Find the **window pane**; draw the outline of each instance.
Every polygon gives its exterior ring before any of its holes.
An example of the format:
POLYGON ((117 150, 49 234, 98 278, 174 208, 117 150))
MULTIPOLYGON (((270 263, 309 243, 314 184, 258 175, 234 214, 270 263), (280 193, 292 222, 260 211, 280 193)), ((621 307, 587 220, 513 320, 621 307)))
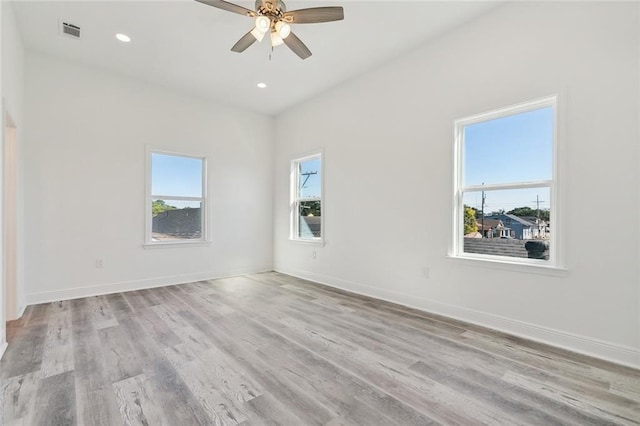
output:
POLYGON ((481 191, 467 192, 463 194, 464 213, 462 218, 464 225, 464 252, 523 258, 548 258, 548 250, 551 233, 550 210, 550 190, 547 186, 542 188, 493 191, 481 191))
POLYGON ((151 190, 153 195, 187 196, 192 197, 202 197, 202 185, 203 159, 187 157, 152 153, 152 186, 151 190))
POLYGON ((464 176, 464 186, 475 185, 526 182, 552 179, 554 124, 553 106, 533 110, 465 126, 463 146, 464 176))
POLYGON ((298 237, 306 239, 321 238, 321 201, 303 201, 299 203, 298 237))
POLYGON ((202 203, 194 201, 185 201, 166 199, 154 199, 152 203, 152 241, 166 241, 185 240, 202 239, 202 222, 201 217, 202 203))
POLYGON ((300 199, 311 198, 321 198, 321 158, 315 158, 310 160, 299 162, 298 194, 300 199))

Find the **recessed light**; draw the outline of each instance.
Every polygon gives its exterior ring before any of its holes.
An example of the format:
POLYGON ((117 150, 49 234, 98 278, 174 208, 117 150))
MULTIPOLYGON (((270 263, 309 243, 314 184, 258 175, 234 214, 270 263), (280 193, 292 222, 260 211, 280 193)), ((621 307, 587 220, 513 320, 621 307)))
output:
POLYGON ((131 41, 131 38, 127 35, 122 33, 119 33, 115 34, 115 36, 118 40, 122 42, 127 43, 131 41))
POLYGON ((257 84, 257 87, 263 89, 267 87, 267 84, 262 82, 261 82, 257 84))

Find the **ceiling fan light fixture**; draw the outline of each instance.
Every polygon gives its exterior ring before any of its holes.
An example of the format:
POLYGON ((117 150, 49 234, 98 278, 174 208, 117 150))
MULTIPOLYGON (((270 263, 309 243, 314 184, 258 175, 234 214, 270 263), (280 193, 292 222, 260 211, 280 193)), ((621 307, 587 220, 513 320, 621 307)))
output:
POLYGON ((262 15, 260 15, 256 17, 255 22, 255 29, 265 34, 268 32, 271 27, 271 21, 269 17, 262 15))
POLYGON ((284 39, 288 37, 291 32, 291 28, 290 25, 282 21, 278 21, 275 25, 275 28, 280 38, 284 40, 284 39))
POLYGON ((280 37, 276 31, 272 31, 271 34, 271 43, 272 47, 274 47, 282 45, 284 42, 284 40, 280 37))

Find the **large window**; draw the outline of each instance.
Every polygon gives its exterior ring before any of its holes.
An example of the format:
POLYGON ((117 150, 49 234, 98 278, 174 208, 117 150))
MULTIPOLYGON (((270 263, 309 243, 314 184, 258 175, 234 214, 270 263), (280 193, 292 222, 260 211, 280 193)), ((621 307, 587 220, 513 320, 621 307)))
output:
POLYGON ((200 242, 206 240, 206 158, 159 151, 150 150, 148 154, 149 168, 149 178, 147 202, 147 244, 158 244, 200 242))
POLYGON ((556 180, 555 174, 556 116, 556 96, 509 107, 461 119, 455 122, 456 151, 455 156, 454 233, 453 256, 552 266, 557 265, 556 180))
POLYGON ((314 242, 323 242, 322 197, 322 155, 318 153, 292 161, 291 176, 291 239, 314 242))

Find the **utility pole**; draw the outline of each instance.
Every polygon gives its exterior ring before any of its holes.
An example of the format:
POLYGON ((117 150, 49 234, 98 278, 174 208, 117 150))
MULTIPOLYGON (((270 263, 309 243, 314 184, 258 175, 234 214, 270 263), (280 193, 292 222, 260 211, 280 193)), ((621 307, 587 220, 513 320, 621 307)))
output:
POLYGON ((539 208, 540 203, 544 202, 544 200, 540 200, 539 197, 539 195, 536 195, 536 198, 535 203, 536 201, 537 218, 538 224, 540 220, 540 206, 539 208))
POLYGON ((312 171, 314 172, 307 172, 299 173, 303 176, 305 176, 304 182, 299 186, 302 188, 304 188, 311 175, 315 175, 319 172, 315 171, 312 171))
POLYGON ((538 235, 543 232, 543 229, 541 229, 540 210, 540 208, 539 206, 541 202, 545 202, 544 201, 539 199, 539 195, 536 195, 536 209, 537 211, 536 224, 538 228, 538 235))

